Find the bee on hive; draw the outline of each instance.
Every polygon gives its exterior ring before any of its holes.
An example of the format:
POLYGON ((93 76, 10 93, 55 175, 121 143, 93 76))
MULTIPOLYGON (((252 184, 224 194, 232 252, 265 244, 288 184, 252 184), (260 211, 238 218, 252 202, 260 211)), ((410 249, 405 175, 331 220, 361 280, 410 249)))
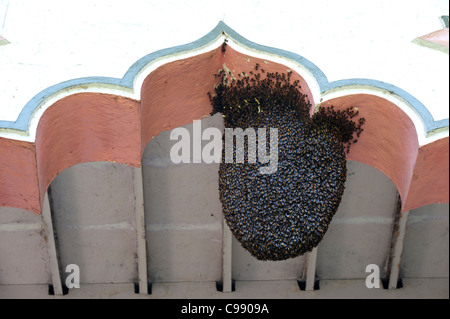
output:
MULTIPOLYGON (((337 110, 332 106, 328 108, 321 107, 312 117, 309 112, 311 105, 305 95, 301 93, 298 80, 291 83, 292 72, 284 73, 272 73, 261 69, 258 63, 248 74, 244 72, 239 73, 239 78, 230 82, 225 71, 221 70, 215 75, 220 81, 215 87, 215 92, 209 96, 213 109, 212 113, 222 113, 226 128, 276 128, 278 132, 278 168, 273 174, 261 174, 259 168, 263 166, 259 161, 250 164, 244 151, 244 163, 225 163, 225 146, 222 162, 219 169, 219 195, 225 219, 231 231, 243 247, 259 260, 283 260, 299 256, 311 250, 319 244, 340 204, 344 189, 346 177, 346 155, 352 143, 356 143, 363 129, 364 118, 354 119, 360 114, 351 107, 344 110, 337 110)), ((270 154, 270 134, 266 138, 266 154, 270 154)), ((244 150, 248 148, 248 140, 244 139, 244 150)), ((233 159, 238 154, 233 150, 233 159)))

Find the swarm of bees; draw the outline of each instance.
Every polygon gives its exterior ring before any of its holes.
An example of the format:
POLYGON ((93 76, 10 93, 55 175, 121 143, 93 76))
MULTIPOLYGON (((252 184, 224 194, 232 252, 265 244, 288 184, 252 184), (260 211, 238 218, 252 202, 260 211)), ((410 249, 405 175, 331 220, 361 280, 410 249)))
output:
MULTIPOLYGON (((278 129, 278 170, 272 174, 259 174, 260 162, 248 163, 246 158, 244 163, 226 163, 223 159, 219 171, 219 191, 225 219, 231 231, 244 248, 259 260, 283 260, 296 257, 310 251, 319 244, 340 204, 346 178, 346 156, 351 144, 356 142, 363 129, 364 119, 360 118, 356 123, 353 119, 359 114, 352 107, 345 110, 337 110, 333 107, 327 108, 322 107, 311 117, 309 112, 311 105, 306 96, 299 91, 300 87, 298 81, 291 82, 291 73, 268 73, 257 64, 254 69, 247 74, 243 72, 236 78, 231 74, 221 70, 215 75, 220 81, 215 87, 214 94, 208 93, 213 109, 212 114, 222 113, 226 128, 251 128, 269 127, 278 129)), ((266 152, 270 153, 269 144, 267 135, 266 152)))

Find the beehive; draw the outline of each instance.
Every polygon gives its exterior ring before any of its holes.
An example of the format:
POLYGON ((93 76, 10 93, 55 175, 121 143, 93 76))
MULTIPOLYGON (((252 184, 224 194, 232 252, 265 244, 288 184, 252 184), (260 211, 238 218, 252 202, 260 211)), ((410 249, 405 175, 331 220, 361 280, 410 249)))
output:
MULTIPOLYGON (((309 113, 311 105, 305 96, 301 92, 297 81, 291 83, 291 74, 267 73, 257 64, 254 69, 247 74, 243 72, 236 77, 221 70, 215 76, 220 79, 214 94, 209 94, 214 113, 221 112, 224 118, 226 128, 267 128, 276 128, 278 132, 278 166, 276 172, 271 174, 261 174, 259 168, 263 165, 258 161, 250 164, 246 155, 244 163, 227 163, 222 159, 219 172, 219 190, 225 219, 232 232, 243 247, 259 260, 283 260, 301 255, 313 249, 322 239, 340 203, 343 194, 346 177, 346 151, 362 132, 363 118, 356 122, 351 120, 359 114, 352 107, 340 112, 331 107, 327 109, 321 108, 311 117, 309 113)), ((271 152, 269 145, 270 136, 266 136, 266 154, 271 152)), ((244 143, 246 151, 248 144, 248 138, 244 143)))

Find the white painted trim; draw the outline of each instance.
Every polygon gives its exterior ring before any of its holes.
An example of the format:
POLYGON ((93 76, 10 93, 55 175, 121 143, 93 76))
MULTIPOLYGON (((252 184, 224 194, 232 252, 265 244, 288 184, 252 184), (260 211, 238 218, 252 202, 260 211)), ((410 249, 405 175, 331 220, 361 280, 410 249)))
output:
POLYGON ((307 262, 306 277, 306 282, 305 291, 312 291, 314 290, 315 280, 316 269, 317 257, 317 252, 318 248, 316 246, 312 251, 307 253, 307 257, 306 264, 307 262))

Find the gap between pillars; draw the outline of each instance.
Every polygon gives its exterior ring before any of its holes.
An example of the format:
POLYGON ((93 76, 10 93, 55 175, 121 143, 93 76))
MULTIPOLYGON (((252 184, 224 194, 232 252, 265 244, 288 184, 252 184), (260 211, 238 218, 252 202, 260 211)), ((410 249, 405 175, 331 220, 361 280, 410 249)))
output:
POLYGON ((394 223, 391 247, 386 269, 386 273, 385 288, 390 289, 395 289, 401 287, 400 269, 401 262, 404 246, 404 241, 406 233, 407 223, 409 215, 409 211, 401 212, 401 199, 398 194, 397 207, 394 216, 394 223))

